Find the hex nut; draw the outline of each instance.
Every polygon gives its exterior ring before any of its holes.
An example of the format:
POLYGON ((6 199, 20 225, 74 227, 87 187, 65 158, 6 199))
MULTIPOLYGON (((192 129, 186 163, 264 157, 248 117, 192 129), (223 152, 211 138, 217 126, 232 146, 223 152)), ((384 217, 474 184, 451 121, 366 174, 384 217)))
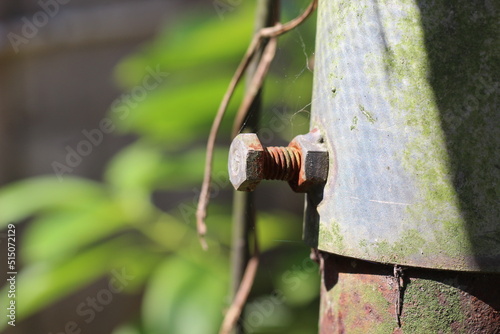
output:
POLYGON ((308 134, 296 136, 288 146, 295 147, 301 151, 301 164, 298 179, 288 181, 292 189, 297 192, 306 192, 314 185, 322 184, 326 182, 328 176, 329 162, 329 155, 324 143, 321 142, 321 136, 318 130, 314 129, 308 134))
POLYGON ((235 137, 230 147, 228 163, 229 177, 232 184, 236 190, 243 191, 253 191, 262 179, 264 174, 263 167, 264 155, 265 153, 261 143, 256 134, 250 133, 243 133, 235 137))

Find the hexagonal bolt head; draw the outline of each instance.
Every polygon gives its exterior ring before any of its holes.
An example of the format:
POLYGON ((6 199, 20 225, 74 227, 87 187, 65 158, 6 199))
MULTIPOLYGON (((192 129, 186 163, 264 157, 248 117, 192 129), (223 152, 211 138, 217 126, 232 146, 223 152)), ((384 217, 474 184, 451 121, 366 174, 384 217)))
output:
POLYGON ((263 168, 264 162, 264 149, 256 134, 250 133, 243 133, 235 137, 230 147, 228 166, 230 180, 236 190, 243 191, 253 191, 255 188, 263 178, 264 174, 263 168))
POLYGON ((291 180, 289 183, 292 189, 297 192, 306 192, 314 185, 322 184, 326 182, 328 176, 329 162, 329 155, 321 136, 317 129, 313 129, 310 133, 298 136, 293 139, 289 146, 297 148, 301 151, 301 165, 298 179, 291 180))

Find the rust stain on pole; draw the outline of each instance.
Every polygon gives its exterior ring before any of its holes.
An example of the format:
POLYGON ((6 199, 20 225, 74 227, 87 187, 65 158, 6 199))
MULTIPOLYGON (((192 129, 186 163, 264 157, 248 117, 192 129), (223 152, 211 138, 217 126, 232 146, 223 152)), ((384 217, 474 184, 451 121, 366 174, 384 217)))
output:
POLYGON ((395 305, 399 297, 397 281, 393 275, 392 266, 383 265, 325 253, 325 270, 322 276, 320 334, 343 333, 385 333, 500 333, 500 279, 499 275, 445 271, 440 271, 417 268, 405 268, 404 292, 401 297, 402 304, 401 327, 398 326, 395 305))

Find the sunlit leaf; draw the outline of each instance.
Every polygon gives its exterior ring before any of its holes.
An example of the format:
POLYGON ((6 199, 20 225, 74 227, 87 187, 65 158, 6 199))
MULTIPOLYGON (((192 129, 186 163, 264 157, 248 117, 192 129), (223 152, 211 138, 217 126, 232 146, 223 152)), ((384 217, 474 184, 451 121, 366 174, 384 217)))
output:
POLYGON ((278 268, 279 274, 273 277, 274 284, 281 293, 286 301, 286 304, 292 306, 302 306, 307 305, 313 301, 319 295, 320 279, 320 275, 318 265, 310 257, 310 252, 308 248, 302 245, 287 253, 288 256, 281 261, 278 268))
MULTIPOLYGON (((208 129, 217 111, 221 98, 229 83, 230 78, 218 76, 219 77, 207 77, 199 78, 196 82, 192 82, 182 85, 177 85, 173 87, 160 88, 149 92, 142 101, 136 101, 133 106, 128 104, 116 104, 110 112, 115 119, 115 123, 123 132, 132 132, 160 141, 165 147, 173 149, 179 146, 208 136, 208 129)), ((233 99, 238 101, 241 97, 239 93, 233 99)), ((170 77, 165 80, 175 80, 170 77)), ((228 113, 234 112, 234 107, 228 113)), ((231 125, 224 123, 227 128, 231 125)))
MULTIPOLYGON (((203 161, 206 155, 205 149, 200 148, 177 152, 167 152, 159 146, 141 142, 137 142, 120 151, 110 162, 105 173, 105 177, 109 184, 119 189, 134 190, 145 190, 150 192, 156 189, 171 190, 184 188, 190 185, 198 185, 202 182, 204 167, 203 161)), ((220 189, 230 186, 227 174, 227 162, 228 148, 219 148, 214 151, 215 158, 213 167, 214 173, 214 188, 220 189)))
MULTIPOLYGON (((160 259, 159 254, 150 253, 144 248, 137 245, 137 241, 128 237, 122 237, 94 247, 61 262, 41 261, 26 267, 18 274, 16 283, 17 289, 16 301, 18 306, 17 311, 19 321, 87 285, 108 273, 110 277, 121 276, 127 278, 122 284, 125 291, 135 291, 144 284, 144 280, 149 276, 151 271, 156 265, 160 259)), ((3 298, 0 303, 3 308, 7 299, 3 298)), ((6 287, 0 291, 3 295, 7 295, 6 287)))
POLYGON ((111 185, 117 188, 131 190, 138 189, 151 191, 155 187, 161 167, 165 158, 161 148, 144 143, 139 141, 127 147, 115 155, 107 167, 105 174, 106 181, 111 185))
POLYGON ((106 193, 103 186, 99 183, 88 180, 76 178, 66 178, 61 182, 55 177, 38 177, 13 183, 0 189, 0 228, 8 224, 17 222, 41 211, 76 208, 86 207, 90 203, 94 203, 106 199, 106 193))
POLYGON ((155 334, 169 333, 188 334, 194 333, 205 334, 214 333, 218 330, 222 316, 221 312, 227 292, 227 285, 225 271, 218 271, 214 268, 208 268, 180 258, 173 258, 163 263, 153 277, 147 288, 143 308, 143 317, 148 333, 155 334))
POLYGON ((270 294, 269 295, 263 296, 249 302, 245 308, 243 325, 246 332, 251 333, 282 332, 284 328, 288 327, 293 316, 291 311, 286 306, 283 298, 270 294))
POLYGON ((302 220, 298 217, 289 214, 285 212, 273 213, 275 214, 263 213, 259 214, 258 219, 258 229, 260 246, 263 251, 282 245, 302 245, 302 220))
MULTIPOLYGON (((200 186, 203 179, 204 165, 206 154, 205 148, 197 148, 185 152, 174 154, 169 154, 162 165, 159 176, 161 177, 157 185, 158 189, 180 189, 192 185, 200 186)), ((212 189, 218 192, 224 189, 232 189, 229 182, 227 169, 228 147, 223 148, 216 148, 214 152, 213 171, 213 180, 212 189)))
POLYGON ((96 242, 115 233, 126 226, 126 221, 119 207, 109 200, 90 204, 87 208, 82 209, 62 210, 52 213, 47 214, 33 221, 25 232, 22 247, 22 255, 25 260, 29 262, 58 259, 62 257, 70 257, 81 248, 85 246, 96 242))
POLYGON ((113 330, 112 334, 142 334, 140 330, 136 326, 130 325, 126 324, 128 325, 123 325, 113 330))
MULTIPOLYGON (((110 260, 118 250, 126 245, 122 239, 120 242, 107 243, 76 256, 63 263, 40 262, 26 267, 17 275, 16 285, 18 286, 16 300, 18 304, 18 321, 26 317, 72 292, 96 279, 106 272, 109 268, 110 260)), ((1 295, 6 295, 5 288, 0 291, 1 295)), ((2 302, 7 299, 2 299, 2 302)))
POLYGON ((224 16, 225 20, 220 20, 214 11, 214 16, 202 15, 180 18, 174 29, 167 29, 151 44, 142 51, 122 62, 117 68, 117 77, 121 82, 130 88, 138 84, 144 75, 146 66, 159 65, 167 72, 192 70, 196 65, 205 68, 216 65, 222 66, 229 60, 236 63, 241 59, 251 39, 253 29, 254 13, 251 5, 244 3, 233 11, 224 16))

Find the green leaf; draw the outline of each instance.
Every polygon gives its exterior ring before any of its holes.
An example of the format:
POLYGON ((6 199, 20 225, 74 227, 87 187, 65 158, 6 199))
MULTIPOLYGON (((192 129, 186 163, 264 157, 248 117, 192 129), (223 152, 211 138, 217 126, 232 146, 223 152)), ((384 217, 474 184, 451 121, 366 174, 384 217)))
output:
MULTIPOLYGON (((210 19, 193 18, 180 20, 174 28, 169 27, 168 31, 138 54, 128 58, 117 67, 116 76, 133 93, 135 88, 144 86, 143 82, 153 67, 170 74, 157 89, 147 90, 146 97, 134 97, 134 94, 125 94, 114 103, 111 112, 119 129, 124 132, 138 134, 160 142, 171 148, 206 137, 210 125, 229 82, 252 37, 254 14, 249 5, 242 4, 222 21, 215 15, 210 19)), ((235 95, 234 100, 241 100, 241 88, 235 95)), ((229 130, 229 124, 223 124, 223 130, 229 130)), ((231 105, 227 113, 234 112, 235 108, 231 105)))
POLYGON ((121 229, 127 227, 125 218, 117 205, 108 200, 102 202, 92 203, 84 209, 62 210, 52 213, 46 214, 30 223, 24 235, 21 252, 23 258, 28 262, 32 262, 57 259, 63 257, 70 257, 84 246, 89 245, 114 234, 121 229))
MULTIPOLYGON (((125 273, 128 278, 122 285, 125 291, 135 291, 143 285, 145 280, 162 257, 158 254, 153 253, 145 247, 137 245, 137 241, 129 236, 123 236, 91 248, 62 261, 42 261, 26 266, 17 276, 16 286, 17 294, 16 299, 18 322, 38 311, 98 279, 107 273, 111 276, 115 276, 125 273)), ((4 308, 8 302, 7 298, 1 298, 0 307, 4 308)), ((7 295, 8 288, 6 287, 0 291, 3 296, 7 295)), ((79 303, 74 305, 75 310, 79 303)), ((5 324, 1 322, 0 328, 5 324)))
POLYGON ((119 327, 113 330, 112 334, 142 334, 140 330, 140 329, 137 328, 137 326, 136 326, 128 324, 120 326, 119 327))
POLYGON ((105 200, 107 196, 103 186, 101 184, 87 180, 76 178, 66 178, 63 182, 54 177, 37 177, 17 182, 6 186, 0 190, 0 227, 3 227, 10 223, 15 223, 30 216, 42 211, 78 208, 83 208, 93 203, 105 200))
POLYGON ((181 258, 173 258, 166 261, 160 266, 148 285, 144 299, 142 314, 147 332, 153 334, 171 333, 184 334, 196 333, 201 334, 206 334, 216 333, 223 317, 221 311, 225 303, 225 297, 227 293, 226 270, 216 270, 217 266, 200 265, 181 258))
POLYGON ((284 329, 289 326, 293 315, 281 299, 273 295, 266 295, 268 296, 263 296, 249 302, 244 309, 244 330, 248 333, 280 333, 284 332, 289 333, 284 329))
POLYGON ((309 305, 312 301, 316 299, 319 293, 320 281, 320 275, 317 263, 311 259, 309 250, 304 244, 298 247, 294 247, 292 251, 288 252, 287 257, 280 262, 279 269, 280 274, 274 277, 275 286, 280 290, 283 296, 286 301, 287 305, 295 307, 309 305))
MULTIPOLYGON (((111 161, 106 169, 105 180, 116 188, 129 191, 138 190, 149 192, 158 189, 169 190, 185 189, 188 185, 199 186, 202 182, 206 152, 204 148, 191 149, 178 152, 166 152, 157 145, 153 145, 144 141, 138 141, 119 152, 111 161)), ((215 149, 214 156, 214 186, 218 189, 230 187, 227 174, 227 162, 228 148, 215 149)))
POLYGON ((227 65, 227 61, 232 61, 236 64, 242 57, 251 39, 253 31, 254 12, 246 2, 236 10, 226 16, 227 20, 220 20, 218 16, 196 15, 179 19, 174 27, 170 26, 152 43, 141 52, 123 61, 117 68, 116 74, 118 81, 130 88, 140 83, 145 74, 145 69, 149 66, 158 65, 167 72, 176 71, 191 71, 196 67, 202 70, 215 66, 222 67, 227 65))
POLYGON ((108 183, 118 189, 129 190, 150 190, 154 189, 158 180, 158 175, 165 157, 161 149, 156 146, 150 145, 142 141, 138 141, 128 146, 113 157, 113 158, 106 168, 105 179, 108 183))
MULTIPOLYGON (((203 179, 204 172, 206 152, 205 148, 196 148, 180 153, 168 155, 163 164, 159 174, 160 179, 157 184, 158 188, 165 190, 183 189, 191 185, 200 187, 203 179)), ((212 187, 214 191, 219 191, 223 189, 230 189, 231 186, 228 177, 227 167, 228 151, 228 147, 218 148, 214 149, 213 174, 213 180, 212 187)))
POLYGON ((285 212, 276 212, 272 214, 263 212, 259 214, 258 221, 258 228, 260 248, 265 251, 281 245, 297 244, 302 246, 302 222, 301 218, 285 212))
MULTIPOLYGON (((127 133, 132 132, 160 142, 167 148, 173 149, 201 138, 205 139, 208 135, 208 130, 216 113, 223 95, 230 81, 230 76, 220 76, 204 77, 200 78, 196 81, 172 86, 167 86, 148 92, 143 101, 135 101, 133 105, 122 103, 115 104, 111 112, 114 122, 121 131, 127 133)), ((241 89, 239 89, 232 100, 240 101, 241 96, 241 89)), ((230 106, 228 114, 235 111, 235 106, 230 106)), ((229 124, 224 123, 225 129, 229 129, 229 124)), ((176 80, 171 76, 166 80, 176 80)))
MULTIPOLYGON (((76 256, 63 263, 58 264, 50 262, 40 262, 26 267, 18 274, 16 283, 17 287, 17 295, 16 297, 18 320, 21 320, 70 293, 98 278, 108 270, 110 264, 109 260, 119 249, 125 246, 125 242, 115 242, 107 243, 76 256)), ((5 287, 0 292, 4 297, 7 293, 5 287)))

